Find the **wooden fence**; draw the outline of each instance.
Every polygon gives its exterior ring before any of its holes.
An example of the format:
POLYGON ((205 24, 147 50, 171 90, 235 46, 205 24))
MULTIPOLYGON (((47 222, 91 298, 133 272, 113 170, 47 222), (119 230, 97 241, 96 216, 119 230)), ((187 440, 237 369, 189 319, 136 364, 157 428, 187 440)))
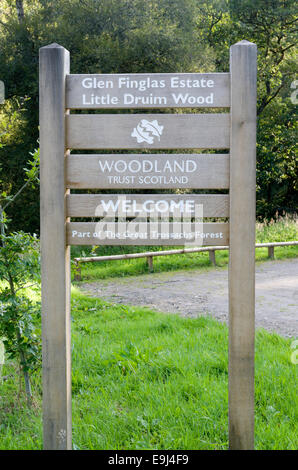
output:
MULTIPOLYGON (((209 258, 211 263, 216 266, 215 252, 221 250, 229 250, 229 246, 210 246, 206 247, 187 248, 170 250, 135 253, 131 253, 116 255, 100 256, 88 257, 74 258, 75 268, 75 281, 82 281, 81 263, 95 262, 117 260, 143 258, 147 258, 149 272, 153 272, 153 257, 192 253, 201 252, 209 252, 209 258)), ((270 259, 274 259, 274 248, 282 246, 291 246, 298 245, 298 241, 291 241, 287 242, 256 243, 255 248, 261 248, 268 247, 268 256, 270 259)))

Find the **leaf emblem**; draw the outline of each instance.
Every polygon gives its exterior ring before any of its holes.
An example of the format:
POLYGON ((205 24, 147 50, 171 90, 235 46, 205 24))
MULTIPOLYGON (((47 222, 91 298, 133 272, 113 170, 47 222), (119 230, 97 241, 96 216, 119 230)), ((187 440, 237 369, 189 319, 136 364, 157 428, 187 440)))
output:
POLYGON ((145 142, 149 144, 153 144, 155 136, 156 137, 160 140, 160 135, 161 137, 164 127, 164 126, 159 125, 157 120, 151 121, 151 122, 145 119, 142 119, 138 124, 131 134, 131 136, 136 138, 137 139, 137 143, 140 143, 145 142))

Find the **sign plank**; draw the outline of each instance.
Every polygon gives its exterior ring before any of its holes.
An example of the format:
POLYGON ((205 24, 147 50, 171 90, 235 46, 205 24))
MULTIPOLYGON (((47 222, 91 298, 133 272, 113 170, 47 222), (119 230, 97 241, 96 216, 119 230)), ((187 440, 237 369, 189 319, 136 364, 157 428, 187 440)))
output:
POLYGON ((230 86, 229 73, 180 73, 174 74, 164 73, 158 74, 94 74, 68 75, 66 83, 66 107, 71 109, 128 108, 165 108, 226 107, 230 107, 230 86))
POLYGON ((140 216, 147 217, 157 215, 161 218, 174 217, 182 217, 187 214, 190 217, 229 217, 229 195, 224 194, 212 195, 187 195, 165 194, 123 194, 72 194, 67 196, 66 203, 67 216, 72 217, 102 217, 108 215, 118 217, 133 217, 140 216))
POLYGON ((204 245, 228 245, 229 235, 229 223, 203 223, 193 224, 174 222, 169 223, 162 222, 158 223, 136 222, 135 221, 118 223, 110 222, 69 222, 66 224, 67 236, 67 243, 72 245, 160 245, 193 245, 197 246, 204 245), (195 233, 195 240, 193 236, 195 233))
POLYGON ((171 189, 175 188, 204 189, 229 189, 229 154, 134 154, 120 154, 86 155, 68 155, 66 159, 66 187, 74 189, 127 189, 131 188, 152 189, 171 189))
POLYGON ((197 194, 187 195, 165 194, 72 194, 67 196, 66 201, 67 213, 68 217, 103 217, 107 215, 121 217, 132 217, 141 216, 148 217, 153 215, 157 215, 162 218, 173 217, 181 217, 186 214, 190 217, 199 216, 199 210, 203 211, 201 217, 229 217, 229 198, 228 194, 197 194))
POLYGON ((221 149, 229 147, 229 139, 230 118, 229 113, 223 114, 116 114, 112 115, 102 114, 91 114, 79 115, 73 114, 66 116, 66 146, 70 149, 134 149, 143 148, 166 149, 200 149, 216 148, 221 149))

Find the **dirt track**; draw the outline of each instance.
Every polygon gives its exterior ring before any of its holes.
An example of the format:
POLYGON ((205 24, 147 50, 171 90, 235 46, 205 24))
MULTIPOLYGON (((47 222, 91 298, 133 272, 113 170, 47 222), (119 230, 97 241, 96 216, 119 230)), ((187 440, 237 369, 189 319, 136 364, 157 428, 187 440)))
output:
MULTIPOLYGON (((226 321, 228 316, 228 270, 224 268, 216 268, 204 271, 184 271, 165 273, 154 273, 121 279, 104 281, 92 283, 84 283, 80 286, 90 294, 112 302, 130 305, 146 306, 158 311, 172 313, 177 313, 185 317, 194 317, 204 314, 209 314, 222 321, 226 321)), ((262 327, 270 331, 274 331, 285 337, 298 337, 298 259, 290 259, 285 261, 269 261, 259 264, 256 268, 256 327, 262 327)))

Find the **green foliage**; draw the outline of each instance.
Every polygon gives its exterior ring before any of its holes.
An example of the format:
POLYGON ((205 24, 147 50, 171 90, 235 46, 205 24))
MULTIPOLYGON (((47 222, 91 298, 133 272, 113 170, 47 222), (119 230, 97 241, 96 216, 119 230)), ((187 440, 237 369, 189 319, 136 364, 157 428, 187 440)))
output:
POLYGON ((0 334, 4 337, 3 342, 7 356, 11 359, 16 358, 20 360, 20 364, 23 370, 30 371, 34 370, 40 366, 40 341, 39 328, 36 321, 39 317, 40 307, 32 302, 25 296, 20 295, 14 298, 6 293, 0 293, 0 334))
MULTIPOLYGON (((7 99, 0 109, 0 131, 10 119, 11 124, 4 137, 0 137, 1 192, 5 191, 8 196, 17 192, 23 184, 23 169, 26 165, 27 155, 35 149, 38 136, 38 51, 41 46, 56 42, 67 48, 71 54, 71 73, 189 72, 228 71, 230 45, 244 38, 254 42, 258 45, 258 126, 257 171, 257 213, 259 217, 271 218, 278 211, 294 211, 297 206, 297 157, 295 153, 295 105, 290 101, 291 85, 296 73, 295 54, 297 20, 295 0, 215 0, 209 1, 183 0, 154 0, 149 2, 144 0, 41 0, 23 1, 24 15, 17 11, 15 1, 2 0, 0 14, 0 41, 1 45, 0 64, 1 78, 5 83, 7 99)), ((39 231, 39 200, 37 187, 27 186, 22 195, 9 209, 10 230, 24 230, 31 233, 39 231)))
POLYGON ((262 113, 258 121, 257 160, 257 216, 270 218, 276 213, 290 212, 297 209, 298 181, 297 136, 297 122, 295 108, 288 97, 278 97, 268 105, 262 113))
MULTIPOLYGON (((26 156, 35 147, 38 135, 38 48, 53 42, 59 43, 71 51, 71 73, 91 73, 195 71, 208 64, 208 69, 212 68, 208 54, 197 40, 194 25, 196 1, 192 0, 167 0, 146 2, 142 0, 105 0, 100 2, 92 0, 35 1, 24 2, 24 18, 18 17, 14 2, 4 1, 0 13, 0 39, 1 47, 0 62, 1 78, 5 83, 8 104, 17 97, 31 98, 24 103, 22 117, 19 123, 13 128, 11 138, 0 151, 0 162, 2 166, 4 185, 8 194, 15 194, 22 185, 26 156)), ((22 196, 8 211, 8 215, 11 220, 10 230, 24 230, 31 233, 39 231, 39 200, 37 188, 27 187, 22 196)))
MULTIPOLYGON (((148 309, 116 305, 86 296, 74 289, 72 297, 72 350, 73 444, 78 449, 110 449, 121 450, 150 449, 154 450, 175 449, 228 449, 228 328, 211 318, 199 317, 194 319, 154 312, 148 309)), ((260 330, 256 333, 255 426, 255 437, 256 449, 297 449, 297 366, 291 362, 291 340, 260 330)), ((3 374, 11 375, 2 386, 3 404, 0 408, 0 449, 42 449, 41 382, 39 374, 33 374, 32 381, 36 391, 36 407, 30 411, 20 404, 12 403, 16 392, 16 374, 11 364, 5 364, 3 374)))
MULTIPOLYGON (((258 243, 275 242, 289 241, 293 241, 298 240, 298 218, 287 215, 273 220, 272 218, 270 221, 266 220, 262 223, 256 223, 256 238, 258 243)), ((298 247, 294 247, 293 255, 296 251, 296 257, 298 254, 298 247)))
POLYGON ((38 368, 40 361, 40 308, 39 303, 33 301, 26 295, 21 293, 30 285, 39 281, 39 258, 38 241, 36 237, 22 232, 18 232, 10 235, 1 235, 0 260, 0 279, 3 280, 0 286, 0 337, 2 337, 6 353, 11 358, 15 358, 19 359, 21 367, 24 373, 25 381, 30 396, 29 376, 27 372, 38 368))
POLYGON ((258 110, 257 161, 257 215, 261 217, 271 217, 276 213, 289 212, 296 209, 298 200, 297 176, 298 172, 296 143, 297 137, 297 116, 295 106, 290 100, 291 90, 291 82, 295 79, 296 69, 297 21, 297 3, 293 0, 272 0, 264 2, 260 0, 248 0, 236 1, 231 2, 231 16, 235 26, 235 33, 239 39, 244 35, 246 39, 253 41, 258 45, 259 56, 258 65, 258 110))
POLYGON ((32 187, 35 188, 35 184, 39 184, 39 175, 40 155, 40 150, 39 148, 34 150, 34 152, 30 152, 31 157, 32 155, 32 159, 28 160, 27 164, 30 168, 24 168, 24 170, 26 174, 26 181, 30 182, 32 187))
MULTIPOLYGON (((6 100, 4 105, 0 106, 0 184, 1 204, 4 205, 3 199, 12 200, 14 196, 24 185, 24 167, 27 165, 28 155, 36 145, 37 135, 31 138, 32 128, 28 129, 32 125, 28 120, 28 112, 31 107, 31 101, 28 97, 22 98, 11 97, 6 100)), ((7 210, 8 217, 11 221, 9 225, 11 230, 16 230, 25 229, 29 232, 33 233, 39 222, 39 197, 37 189, 34 185, 27 184, 22 191, 22 198, 18 198, 7 210)))
POLYGON ((1 239, 2 245, 0 249, 0 277, 8 282, 10 288, 12 291, 12 281, 17 290, 24 289, 28 282, 28 280, 38 280, 39 253, 38 246, 38 241, 37 237, 23 232, 16 232, 9 235, 1 235, 1 239))
POLYGON ((214 0, 210 2, 200 2, 200 13, 206 17, 205 21, 198 23, 198 29, 202 24, 201 36, 205 38, 216 54, 215 61, 217 71, 227 71, 226 67, 229 60, 229 46, 243 39, 256 43, 258 47, 258 98, 257 161, 257 215, 261 218, 270 218, 283 211, 292 212, 296 210, 298 199, 297 176, 298 172, 296 143, 297 137, 297 119, 295 106, 290 99, 292 82, 295 78, 296 71, 297 33, 297 5, 295 0, 271 0, 267 1, 259 0, 214 0))

